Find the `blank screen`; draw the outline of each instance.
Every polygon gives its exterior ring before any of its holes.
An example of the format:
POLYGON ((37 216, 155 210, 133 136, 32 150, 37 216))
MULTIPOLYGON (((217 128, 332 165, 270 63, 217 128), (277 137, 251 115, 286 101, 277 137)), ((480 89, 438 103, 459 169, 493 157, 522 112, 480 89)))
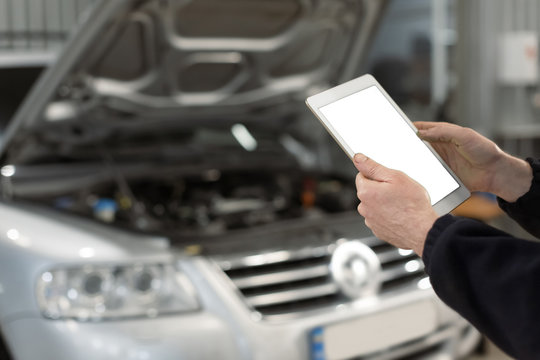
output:
POLYGON ((402 171, 422 185, 427 191, 433 205, 458 188, 458 184, 425 144, 418 137, 414 131, 375 85, 366 89, 350 95, 330 104, 324 106, 319 109, 331 126, 339 135, 354 153, 362 153, 383 165, 390 168, 402 171))

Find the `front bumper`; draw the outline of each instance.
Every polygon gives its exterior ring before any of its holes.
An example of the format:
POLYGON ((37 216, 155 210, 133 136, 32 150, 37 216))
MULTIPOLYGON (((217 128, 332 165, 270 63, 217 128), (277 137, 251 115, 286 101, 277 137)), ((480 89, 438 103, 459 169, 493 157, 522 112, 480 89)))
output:
MULTIPOLYGON (((346 309, 331 317, 327 314, 310 318, 278 324, 251 320, 249 327, 236 332, 223 320, 206 312, 168 317, 96 323, 81 323, 73 321, 56 321, 39 318, 21 319, 8 323, 3 330, 16 360, 44 359, 71 360, 91 360, 198 359, 255 359, 260 360, 281 359, 333 359, 328 353, 320 353, 317 340, 313 338, 313 330, 355 320, 358 327, 358 341, 363 342, 360 333, 364 333, 372 315, 354 317, 358 310, 346 309)), ((437 318, 439 322, 434 330, 401 343, 381 347, 374 351, 358 355, 358 359, 375 360, 394 359, 419 354, 418 359, 436 356, 449 359, 456 359, 470 352, 477 345, 478 335, 468 324, 441 305, 434 304, 439 310, 437 318)), ((382 330, 379 341, 384 345, 385 335, 382 330)), ((385 311, 400 311, 394 307, 385 311)))
POLYGON ((479 333, 464 320, 443 304, 428 291, 414 299, 403 301, 390 301, 386 304, 379 303, 341 308, 332 313, 325 313, 309 318, 293 320, 287 323, 275 323, 263 321, 251 327, 253 331, 246 335, 253 353, 250 359, 265 360, 277 359, 284 360, 302 359, 321 360, 343 359, 366 360, 425 359, 459 359, 471 353, 478 344, 480 337, 479 333), (434 317, 429 320, 422 316, 421 324, 410 317, 417 315, 408 313, 416 307, 426 309, 425 305, 432 308, 434 317), (377 310, 370 309, 373 305, 377 310), (431 326, 426 321, 432 321, 431 326))
MULTIPOLYGON (((339 309, 334 312, 280 322, 256 320, 246 314, 237 314, 232 308, 228 319, 213 313, 205 312, 148 319, 140 319, 94 323, 82 323, 71 320, 57 321, 40 318, 30 318, 15 320, 3 325, 3 331, 15 359, 97 360, 190 359, 250 359, 263 360, 334 359, 337 355, 328 345, 312 335, 315 329, 331 329, 342 324, 354 324, 356 331, 351 331, 351 338, 364 345, 355 348, 355 359, 375 360, 396 359, 417 354, 418 359, 434 357, 456 359, 470 352, 477 344, 479 336, 467 323, 433 297, 430 290, 417 293, 417 297, 406 302, 394 299, 386 304, 377 304, 339 309), (397 323, 378 324, 377 330, 373 328, 373 316, 382 316, 386 313, 399 316, 401 311, 407 311, 420 304, 429 304, 435 315, 433 329, 421 327, 419 333, 398 343, 386 342, 385 328, 401 326, 397 323), (366 345, 364 336, 371 331, 378 331, 376 335, 366 345), (374 305, 380 309, 375 313, 368 310, 374 305), (379 342, 375 349, 372 344, 374 339, 379 342), (233 325, 229 324, 232 318, 237 320, 233 325)), ((343 347, 351 346, 344 340, 343 347)))
POLYGON ((205 313, 178 316, 96 323, 82 323, 71 320, 63 321, 48 320, 41 318, 32 318, 13 321, 2 327, 14 359, 21 360, 41 359, 70 360, 76 359, 81 360, 139 360, 154 359, 158 360, 201 359, 237 359, 241 358, 230 332, 218 318, 205 313))

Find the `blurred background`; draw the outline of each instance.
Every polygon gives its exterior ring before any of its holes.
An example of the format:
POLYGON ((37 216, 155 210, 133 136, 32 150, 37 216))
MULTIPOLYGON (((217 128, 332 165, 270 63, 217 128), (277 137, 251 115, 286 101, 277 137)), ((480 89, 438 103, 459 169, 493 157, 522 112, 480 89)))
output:
MULTIPOLYGON (((372 72, 410 117, 415 120, 434 120, 449 121, 472 127, 490 137, 495 138, 508 150, 518 155, 534 155, 538 152, 536 139, 540 136, 540 127, 537 120, 540 103, 537 68, 537 42, 540 29, 540 2, 533 0, 476 0, 471 2, 454 0, 391 0, 386 7, 379 28, 370 39, 370 47, 363 68, 364 72, 372 72)), ((0 53, 1 89, 0 121, 4 124, 8 121, 27 90, 42 69, 54 61, 59 50, 80 20, 80 16, 94 0, 0 0, 0 53)))

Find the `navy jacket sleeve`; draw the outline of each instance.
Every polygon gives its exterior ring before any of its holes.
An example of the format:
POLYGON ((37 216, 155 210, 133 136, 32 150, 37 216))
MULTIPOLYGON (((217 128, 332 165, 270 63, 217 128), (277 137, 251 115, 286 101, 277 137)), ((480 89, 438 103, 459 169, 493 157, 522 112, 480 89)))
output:
MULTIPOLYGON (((447 215, 438 219, 428 234, 423 253, 423 258, 434 289, 440 298, 469 321, 503 350, 513 357, 520 359, 539 359, 540 352, 540 243, 516 238, 504 232, 474 220, 454 217, 447 215)), ((502 208, 534 235, 538 235, 540 228, 540 217, 538 209, 540 205, 540 168, 539 163, 529 160, 533 170, 534 178, 529 192, 512 204, 499 200, 502 208)))
POLYGON ((509 216, 515 220, 527 231, 538 238, 540 238, 540 161, 531 159, 527 159, 533 170, 533 180, 529 192, 513 203, 509 203, 502 199, 498 198, 499 205, 509 216))

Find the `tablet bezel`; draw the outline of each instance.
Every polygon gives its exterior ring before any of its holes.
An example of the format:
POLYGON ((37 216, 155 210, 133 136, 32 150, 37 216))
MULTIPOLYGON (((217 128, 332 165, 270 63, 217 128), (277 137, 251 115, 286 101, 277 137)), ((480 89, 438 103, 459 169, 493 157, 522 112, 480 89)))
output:
MULTIPOLYGON (((329 133, 349 157, 352 160, 355 154, 322 113, 319 108, 332 103, 343 98, 371 87, 376 86, 401 117, 411 128, 417 134, 417 129, 404 113, 372 75, 367 74, 357 78, 307 98, 306 103, 309 108, 315 115, 329 133)), ((443 215, 451 211, 470 196, 470 192, 428 142, 423 141, 419 138, 439 161, 458 184, 458 188, 433 205, 434 209, 438 215, 443 215)))

